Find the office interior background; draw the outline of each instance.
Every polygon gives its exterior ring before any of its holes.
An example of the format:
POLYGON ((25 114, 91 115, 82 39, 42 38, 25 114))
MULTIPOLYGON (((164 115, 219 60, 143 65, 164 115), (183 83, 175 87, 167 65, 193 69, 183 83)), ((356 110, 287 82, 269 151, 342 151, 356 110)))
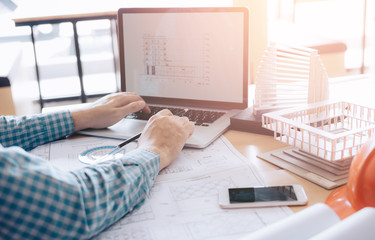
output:
MULTIPOLYGON (((0 77, 9 77, 10 89, 14 104, 15 114, 19 115, 37 113, 41 111, 40 98, 45 100, 43 107, 72 104, 81 102, 81 91, 78 74, 72 23, 68 22, 56 24, 41 24, 34 26, 36 56, 39 67, 40 86, 36 79, 35 61, 30 27, 24 26, 16 27, 12 19, 25 13, 25 9, 29 13, 47 12, 50 8, 53 15, 61 7, 66 11, 77 12, 77 9, 87 10, 87 6, 100 8, 110 4, 126 7, 156 7, 249 6, 251 16, 250 59, 251 63, 249 84, 254 84, 257 64, 263 51, 269 42, 278 42, 318 49, 330 78, 361 74, 373 74, 375 70, 375 1, 357 0, 178 0, 141 0, 133 1, 129 0, 93 1, 80 0, 76 1, 68 0, 64 1, 56 0, 51 1, 41 0, 0 0, 0 77)), ((110 19, 82 21, 77 23, 77 28, 82 64, 84 90, 89 102, 105 94, 118 91, 120 87, 117 72, 116 43, 115 28, 110 19)), ((3 93, 0 99, 6 97, 3 93)), ((1 100, 0 105, 6 102, 1 100)))

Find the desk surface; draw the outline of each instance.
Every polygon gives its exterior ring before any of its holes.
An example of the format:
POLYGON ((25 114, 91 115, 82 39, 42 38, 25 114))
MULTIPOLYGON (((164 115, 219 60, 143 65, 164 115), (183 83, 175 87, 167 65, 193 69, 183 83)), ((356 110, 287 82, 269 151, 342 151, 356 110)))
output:
MULTIPOLYGON (((277 185, 284 184, 301 184, 304 188, 309 199, 309 202, 307 206, 295 207, 290 207, 294 211, 298 211, 306 207, 319 202, 323 202, 333 190, 327 190, 286 170, 280 170, 280 168, 256 157, 258 154, 263 153, 287 146, 287 145, 276 140, 271 136, 261 135, 250 133, 230 130, 224 134, 237 150, 250 160, 250 162, 255 165, 257 169, 261 172, 267 184, 273 184, 277 185), (277 172, 274 171, 276 168, 277 172)), ((375 96, 373 92, 375 88, 375 76, 371 75, 358 75, 354 76, 335 78, 330 79, 330 99, 344 100, 370 107, 375 107, 375 96)))
MULTIPOLYGON (((305 206, 293 207, 290 208, 295 212, 319 202, 323 202, 333 190, 327 190, 294 174, 280 168, 256 157, 259 154, 287 146, 287 145, 274 139, 272 136, 261 135, 252 133, 230 130, 223 134, 240 153, 244 155, 262 174, 266 183, 270 185, 291 184, 301 184, 304 188, 309 199, 309 203, 305 206)), ((332 81, 330 85, 330 93, 332 98, 341 99, 351 101, 369 106, 375 106, 375 95, 372 93, 375 88, 375 76, 365 76, 361 75, 352 78, 356 81, 351 81, 352 77, 337 79, 332 81)), ((57 110, 57 108, 49 108, 53 109, 57 110)))

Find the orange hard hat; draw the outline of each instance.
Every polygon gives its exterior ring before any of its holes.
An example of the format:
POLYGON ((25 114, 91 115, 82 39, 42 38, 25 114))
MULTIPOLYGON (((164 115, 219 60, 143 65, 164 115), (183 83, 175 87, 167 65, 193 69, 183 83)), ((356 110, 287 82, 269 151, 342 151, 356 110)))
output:
POLYGON ((349 172, 349 176, 347 184, 332 192, 327 198, 325 203, 331 207, 338 215, 342 219, 365 207, 375 207, 375 137, 365 143, 353 160, 349 172))

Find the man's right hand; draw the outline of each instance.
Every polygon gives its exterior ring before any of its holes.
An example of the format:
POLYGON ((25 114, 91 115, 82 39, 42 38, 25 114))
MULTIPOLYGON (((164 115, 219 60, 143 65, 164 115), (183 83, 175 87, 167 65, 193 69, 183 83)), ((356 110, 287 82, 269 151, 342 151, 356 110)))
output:
POLYGON ((165 109, 151 117, 143 131, 141 136, 138 142, 138 147, 152 151, 160 155, 160 170, 164 168, 170 164, 174 160, 175 160, 182 149, 187 139, 193 134, 194 128, 194 124, 185 117, 181 117, 173 115, 169 110, 165 109))

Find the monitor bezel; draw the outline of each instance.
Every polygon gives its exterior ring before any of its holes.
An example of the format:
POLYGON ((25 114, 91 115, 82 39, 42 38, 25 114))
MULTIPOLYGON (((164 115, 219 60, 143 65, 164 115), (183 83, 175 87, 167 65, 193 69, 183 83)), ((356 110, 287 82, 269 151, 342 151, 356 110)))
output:
POLYGON ((248 87, 249 65, 249 10, 245 7, 200 7, 196 8, 119 8, 117 18, 118 27, 117 25, 118 33, 118 44, 120 63, 120 83, 122 92, 126 92, 125 55, 123 25, 123 14, 153 13, 186 13, 193 12, 191 13, 202 12, 238 12, 243 13, 243 80, 243 98, 241 103, 227 102, 216 101, 196 100, 189 99, 169 98, 157 97, 141 96, 147 103, 160 104, 171 104, 183 106, 211 108, 234 109, 244 109, 248 107, 248 87))

